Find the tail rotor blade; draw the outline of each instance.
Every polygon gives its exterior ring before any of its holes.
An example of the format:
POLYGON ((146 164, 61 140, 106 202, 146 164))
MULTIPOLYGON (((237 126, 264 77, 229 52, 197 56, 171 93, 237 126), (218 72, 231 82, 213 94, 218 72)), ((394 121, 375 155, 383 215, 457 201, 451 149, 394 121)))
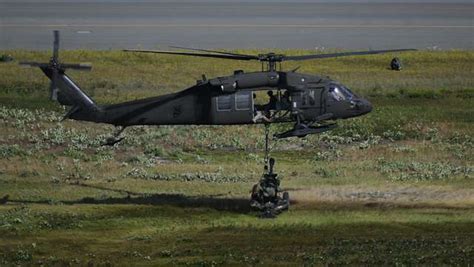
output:
POLYGON ((52 70, 52 74, 50 88, 50 99, 54 101, 58 100, 57 99, 58 88, 57 87, 57 81, 59 73, 57 68, 53 68, 52 70))
POLYGON ((86 70, 91 70, 92 68, 92 64, 90 63, 86 63, 72 64, 64 63, 66 64, 61 64, 61 68, 66 69, 86 70))
POLYGON ((20 67, 21 66, 30 67, 48 67, 49 65, 49 63, 32 62, 28 61, 23 61, 19 62, 20 67))
POLYGON ((59 31, 57 30, 54 31, 54 35, 53 52, 53 59, 57 61, 58 60, 59 46, 59 31))

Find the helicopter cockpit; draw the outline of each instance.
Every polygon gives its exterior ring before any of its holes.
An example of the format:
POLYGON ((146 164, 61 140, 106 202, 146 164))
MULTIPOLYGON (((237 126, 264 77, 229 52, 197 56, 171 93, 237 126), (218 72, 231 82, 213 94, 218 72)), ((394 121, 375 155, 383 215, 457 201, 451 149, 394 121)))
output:
POLYGON ((338 83, 332 83, 327 87, 328 93, 328 101, 327 112, 333 113, 335 118, 347 118, 359 116, 367 113, 372 110, 372 106, 369 101, 365 99, 354 94, 350 89, 343 85, 338 83))
POLYGON ((338 101, 347 100, 351 100, 356 97, 357 97, 350 89, 342 85, 333 83, 329 87, 329 93, 332 97, 334 100, 338 101))

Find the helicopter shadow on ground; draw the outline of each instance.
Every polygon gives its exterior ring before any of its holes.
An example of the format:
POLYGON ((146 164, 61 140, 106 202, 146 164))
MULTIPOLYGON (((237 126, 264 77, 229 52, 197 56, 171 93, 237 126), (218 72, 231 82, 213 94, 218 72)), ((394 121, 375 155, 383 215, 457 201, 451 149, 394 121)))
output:
MULTIPOLYGON (((118 197, 98 198, 86 197, 76 200, 70 200, 58 201, 65 205, 88 204, 98 204, 105 205, 120 204, 143 205, 166 205, 187 208, 209 208, 221 211, 226 211, 238 213, 247 213, 252 212, 249 203, 249 199, 243 198, 224 198, 223 195, 197 196, 188 196, 181 194, 168 194, 164 193, 152 194, 139 193, 125 190, 109 188, 100 186, 79 183, 77 184, 69 184, 71 185, 112 192, 126 194, 124 197, 118 197)), ((25 204, 29 203, 40 204, 50 204, 51 200, 39 200, 35 201, 27 200, 8 200, 8 202, 25 204)))

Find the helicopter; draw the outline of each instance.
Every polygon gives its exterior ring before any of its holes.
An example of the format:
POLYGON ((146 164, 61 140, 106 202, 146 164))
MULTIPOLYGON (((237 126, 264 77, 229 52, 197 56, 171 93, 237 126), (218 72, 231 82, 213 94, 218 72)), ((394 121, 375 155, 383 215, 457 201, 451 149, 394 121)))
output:
MULTIPOLYGON (((148 50, 127 49, 123 52, 134 53, 148 53, 247 61, 260 61, 262 69, 257 72, 246 72, 236 69, 232 75, 208 79, 204 76, 193 85, 179 92, 109 105, 99 105, 78 86, 66 73, 67 69, 91 70, 91 64, 69 64, 59 62, 59 31, 54 31, 53 54, 49 62, 45 63, 35 62, 20 62, 21 65, 39 67, 50 80, 50 99, 70 108, 63 118, 84 121, 111 124, 118 127, 118 132, 106 141, 105 145, 113 145, 121 141, 120 134, 127 127, 137 125, 236 125, 263 124, 267 126, 273 123, 293 123, 292 127, 285 132, 274 134, 275 138, 303 137, 307 135, 320 133, 336 128, 336 120, 357 117, 371 112, 372 104, 366 99, 354 93, 346 86, 339 82, 322 75, 298 73, 296 69, 282 72, 281 63, 285 61, 297 61, 409 51, 413 49, 377 50, 291 56, 273 53, 250 55, 202 49, 175 47, 186 51, 148 50), (271 100, 267 105, 258 105, 254 98, 256 91, 268 91, 271 100), (276 95, 270 94, 274 90, 278 91, 276 95)), ((268 131, 266 131, 265 159, 268 163, 268 131)))
POLYGON ((271 53, 256 55, 249 55, 201 49, 186 48, 200 52, 192 52, 128 49, 123 51, 135 53, 153 53, 235 60, 253 60, 262 62, 262 71, 246 73, 242 70, 237 70, 231 75, 208 79, 204 76, 194 85, 180 92, 109 105, 99 105, 88 95, 65 73, 67 69, 91 70, 91 64, 68 64, 59 62, 59 31, 54 31, 53 55, 48 63, 30 62, 22 61, 19 65, 39 67, 50 80, 50 99, 70 108, 63 118, 76 120, 110 124, 123 128, 136 125, 231 125, 294 122, 293 128, 274 136, 278 138, 299 137, 323 132, 334 128, 335 124, 325 122, 356 117, 369 113, 372 109, 371 102, 354 93, 346 86, 325 76, 298 73, 296 69, 289 71, 281 71, 281 61, 297 61, 359 55, 368 55, 393 52, 411 51, 415 49, 380 50, 294 56, 271 53), (272 107, 257 105, 254 100, 253 93, 262 90, 278 90, 278 102, 286 93, 288 102, 287 106, 277 105, 272 107), (265 120, 255 120, 256 112, 266 112, 265 120), (279 64, 280 70, 276 69, 279 64))

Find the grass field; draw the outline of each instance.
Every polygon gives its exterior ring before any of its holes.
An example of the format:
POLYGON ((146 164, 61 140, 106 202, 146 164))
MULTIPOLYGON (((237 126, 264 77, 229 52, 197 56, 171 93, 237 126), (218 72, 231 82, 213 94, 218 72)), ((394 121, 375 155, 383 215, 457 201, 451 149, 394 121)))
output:
MULTIPOLYGON (((48 100, 48 82, 39 69, 23 69, 13 63, 0 63, 0 199, 8 194, 8 201, 0 206, 0 265, 198 265, 302 265, 379 264, 474 265, 474 51, 419 51, 400 54, 404 67, 402 72, 394 72, 387 70, 392 54, 302 62, 300 72, 326 74, 368 97, 374 106, 374 111, 363 117, 340 122, 334 131, 304 138, 273 141, 272 156, 277 159, 276 170, 292 200, 291 210, 272 220, 259 218, 248 206, 249 190, 263 172, 263 126, 187 126, 135 127, 126 130, 126 139, 116 147, 99 146, 114 131, 111 126, 71 121, 60 122, 65 110, 48 100)), ((190 86, 205 72, 209 77, 230 74, 234 69, 259 70, 259 64, 165 56, 127 54, 116 51, 61 51, 61 58, 66 62, 89 61, 95 67, 91 73, 70 71, 70 75, 100 103, 110 103, 171 92, 190 86)), ((50 52, 0 51, 21 60, 47 60, 50 52)), ((289 125, 272 126, 272 132, 280 132, 289 125)), ((284 69, 294 69, 298 64, 287 62, 284 69)), ((311 51, 282 51, 288 54, 303 54, 311 51)))

